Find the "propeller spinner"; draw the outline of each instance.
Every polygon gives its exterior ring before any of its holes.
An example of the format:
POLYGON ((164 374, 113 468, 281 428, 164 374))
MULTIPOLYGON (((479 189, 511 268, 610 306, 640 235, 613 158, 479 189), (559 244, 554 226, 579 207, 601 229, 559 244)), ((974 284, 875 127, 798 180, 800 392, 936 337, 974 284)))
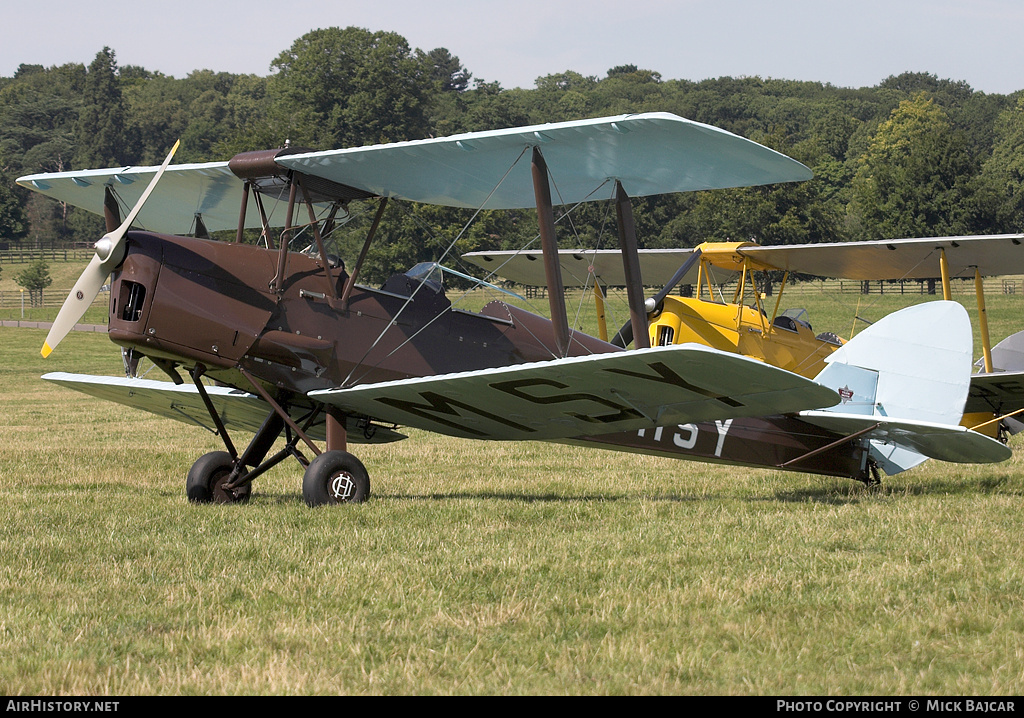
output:
POLYGON ((122 259, 126 232, 134 221, 172 159, 180 144, 180 139, 174 145, 155 175, 127 217, 117 229, 104 235, 95 245, 96 253, 76 283, 61 308, 41 349, 41 353, 44 358, 49 356, 59 343, 82 317, 99 293, 105 280, 122 259))

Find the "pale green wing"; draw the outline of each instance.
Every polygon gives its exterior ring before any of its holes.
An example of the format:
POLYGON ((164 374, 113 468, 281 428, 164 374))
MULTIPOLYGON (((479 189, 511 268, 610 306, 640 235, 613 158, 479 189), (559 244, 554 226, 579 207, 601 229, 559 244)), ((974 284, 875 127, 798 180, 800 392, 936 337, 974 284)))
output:
MULTIPOLYGON (((170 382, 133 378, 86 375, 61 372, 44 374, 43 379, 106 401, 110 401, 188 424, 198 426, 213 432, 215 427, 196 387, 190 384, 176 385, 170 382)), ((256 395, 228 387, 209 386, 205 389, 228 431, 257 432, 270 412, 270 405, 256 395)), ((374 427, 375 431, 369 439, 364 431, 356 430, 356 421, 353 417, 349 440, 353 443, 384 443, 406 438, 401 434, 386 427, 374 427)), ((322 423, 310 427, 308 433, 312 438, 322 440, 326 437, 322 423)), ((301 411, 293 410, 293 418, 299 419, 301 411)))
POLYGON ((834 405, 840 400, 836 392, 789 372, 744 357, 693 344, 570 358, 476 371, 310 392, 309 397, 354 413, 363 414, 385 421, 464 438, 507 440, 545 440, 632 430, 670 424, 785 413, 834 405))
MULTIPOLYGON (((493 209, 536 206, 529 160, 533 147, 540 147, 550 170, 554 203, 565 204, 610 198, 614 180, 620 180, 628 194, 635 196, 805 180, 813 175, 805 166, 771 149, 714 127, 664 113, 649 113, 462 134, 455 136, 337 150, 284 155, 277 158, 278 165, 370 194, 440 205, 493 209)), ((191 233, 197 213, 211 232, 237 227, 243 184, 224 162, 171 166, 139 215, 139 225, 150 230, 179 234, 191 233)), ((112 186, 127 207, 134 205, 158 167, 126 167, 30 175, 18 179, 19 185, 95 213, 102 213, 105 186, 112 186)), ((246 216, 246 227, 261 227, 257 209, 250 203, 246 216)), ((283 210, 269 216, 271 226, 284 225, 283 210)))
POLYGON ((535 207, 535 199, 530 164, 532 147, 539 147, 549 168, 554 204, 568 204, 610 198, 613 180, 619 180, 630 197, 805 180, 812 178, 812 172, 797 161, 756 143, 723 130, 665 113, 647 113, 473 133, 434 139, 287 156, 278 161, 285 166, 375 194, 437 205, 494 209, 535 207))

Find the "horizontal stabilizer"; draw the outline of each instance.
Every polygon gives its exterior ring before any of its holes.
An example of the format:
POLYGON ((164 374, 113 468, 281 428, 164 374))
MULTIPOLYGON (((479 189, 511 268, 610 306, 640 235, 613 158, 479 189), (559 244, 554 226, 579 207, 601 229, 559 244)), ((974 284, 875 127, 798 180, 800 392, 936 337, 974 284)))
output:
POLYGON ((782 413, 833 405, 839 400, 835 392, 797 375, 747 358, 694 344, 680 345, 571 358, 476 371, 311 392, 310 398, 386 421, 459 437, 504 440, 544 440, 641 429, 660 425, 782 413))
POLYGON ((878 425, 866 433, 863 437, 884 444, 891 444, 917 453, 925 457, 956 463, 992 463, 1007 460, 1012 454, 1011 450, 1001 442, 961 426, 938 424, 910 420, 890 419, 880 416, 867 416, 856 414, 845 414, 828 411, 806 411, 799 414, 803 420, 829 430, 849 434, 878 425))
MULTIPOLYGON (((196 387, 191 384, 176 385, 170 382, 132 378, 99 376, 54 372, 43 375, 43 379, 92 396, 214 431, 215 427, 196 387)), ((270 413, 270 406, 258 396, 227 387, 207 385, 206 390, 228 432, 235 430, 256 432, 270 413)), ((376 427, 372 443, 384 443, 406 437, 383 427, 376 427)), ((311 426, 308 432, 313 439, 325 439, 323 424, 311 426)), ((348 439, 355 444, 365 441, 364 432, 352 430, 348 439)))

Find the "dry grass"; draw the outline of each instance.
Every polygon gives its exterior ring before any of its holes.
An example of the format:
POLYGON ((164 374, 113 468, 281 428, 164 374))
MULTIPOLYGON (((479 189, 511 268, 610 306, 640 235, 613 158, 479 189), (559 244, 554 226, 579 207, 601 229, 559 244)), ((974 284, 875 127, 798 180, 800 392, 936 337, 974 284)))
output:
POLYGON ((413 432, 410 441, 358 451, 372 474, 374 497, 365 505, 309 510, 301 500, 299 466, 287 462, 259 481, 249 506, 191 506, 184 498, 184 475, 193 460, 219 443, 204 431, 94 401, 37 380, 47 370, 117 373, 118 351, 101 335, 73 334, 47 362, 38 357, 43 331, 0 329, 0 407, 5 419, 0 481, 0 694, 549 694, 1014 695, 1024 691, 1024 563, 1021 458, 983 467, 928 463, 869 492, 854 482, 772 471, 744 470, 537 443, 475 443, 413 432))

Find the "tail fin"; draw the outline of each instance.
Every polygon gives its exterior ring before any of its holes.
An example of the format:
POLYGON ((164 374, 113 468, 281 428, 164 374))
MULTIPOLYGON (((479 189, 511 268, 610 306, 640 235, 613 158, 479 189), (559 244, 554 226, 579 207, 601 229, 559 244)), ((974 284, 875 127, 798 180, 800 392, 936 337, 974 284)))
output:
MULTIPOLYGON (((814 381, 839 391, 842 402, 825 411, 841 414, 856 414, 896 420, 953 426, 960 423, 968 393, 972 368, 973 336, 968 315, 960 304, 950 301, 934 301, 900 310, 872 325, 832 354, 825 368, 814 381)), ((871 439, 871 457, 888 475, 904 471, 924 461, 928 456, 890 441, 871 439)))
MULTIPOLYGON (((1017 372, 1024 371, 1024 331, 1020 331, 1008 337, 992 347, 991 356, 994 372, 1017 372)), ((974 365, 984 368, 984 359, 979 359, 974 365)))

